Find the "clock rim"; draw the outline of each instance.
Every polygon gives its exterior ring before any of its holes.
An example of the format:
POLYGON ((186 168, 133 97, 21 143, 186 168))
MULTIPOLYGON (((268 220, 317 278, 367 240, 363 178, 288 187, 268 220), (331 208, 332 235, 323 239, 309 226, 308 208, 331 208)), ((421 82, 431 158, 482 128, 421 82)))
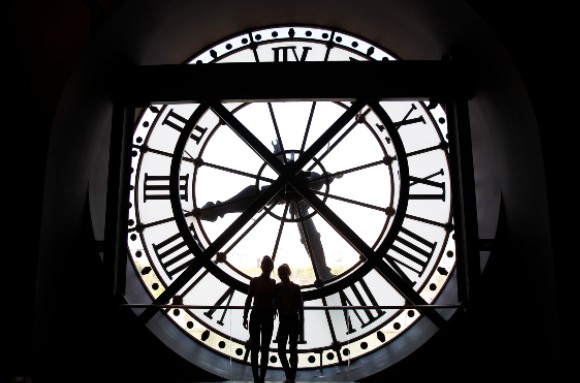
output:
MULTIPOLYGON (((177 181, 179 177, 175 176, 179 174, 179 166, 180 160, 178 160, 179 156, 174 156, 172 161, 175 163, 172 166, 172 174, 171 179, 173 183, 172 186, 172 202, 174 205, 174 212, 176 208, 178 210, 176 211, 181 211, 179 198, 175 196, 178 196, 178 192, 176 192, 179 188, 178 181, 177 181)), ((385 348, 383 347, 379 347, 379 349, 375 350, 373 353, 364 355, 364 356, 357 359, 365 358, 370 355, 378 354, 381 348, 385 348)), ((399 141, 398 145, 400 146, 400 147, 397 152, 397 153, 401 152, 405 153, 405 150, 403 148, 403 144, 399 141)), ((187 132, 185 131, 181 133, 181 137, 188 137, 191 132, 187 132)), ((399 135, 396 133, 391 135, 391 138, 400 139, 399 135)), ((427 341, 433 334, 426 336, 426 339, 423 339, 423 342, 418 342, 422 344, 427 341)), ((402 187, 407 189, 407 196, 408 194, 408 186, 407 184, 403 182, 402 187)), ((444 293, 448 288, 449 287, 445 286, 440 293, 444 295, 444 293)), ((423 328, 424 324, 423 326, 414 327, 418 325, 414 324, 410 327, 413 327, 417 329, 419 328, 423 328)), ((368 263, 368 268, 367 272, 371 270, 373 266, 368 263)), ((424 111, 430 116, 428 117, 432 118, 432 114, 427 111, 424 111)), ((395 342, 390 340, 389 344, 395 344, 395 342)), ((408 198, 400 198, 406 202, 408 198)), ((402 213, 398 216, 403 217, 404 213, 402 213)), ((415 350, 420 346, 416 346, 413 350, 414 351, 415 350)), ((185 228, 187 228, 187 224, 185 223, 184 222, 185 228)), ((401 336, 398 336, 397 339, 401 339, 401 336)), ((390 124, 385 124, 385 126, 390 126, 390 124)), ((423 315, 421 319, 426 319, 423 315)), ((405 331, 410 331, 408 327, 405 331)), ((192 124, 191 127, 193 128, 195 124, 192 124)), ((405 164, 406 162, 406 157, 402 157, 405 159, 405 164)), ((424 328, 428 328, 431 326, 427 326, 424 328)), ((425 108, 426 110, 425 105, 421 106, 425 108)), ((388 118, 388 114, 385 113, 387 117, 388 118)), ((400 208, 396 210, 399 212, 400 208)), ((341 287, 339 286, 336 288, 338 289, 341 287)), ((439 130, 437 134, 440 134, 439 130)), ((412 352, 410 349, 408 352, 412 352)), ((400 353, 404 355, 404 352, 400 353)), ((402 218, 401 219, 401 225, 402 223, 402 218)), ((438 124, 434 124, 435 126, 438 124)), ((212 265, 212 267, 214 266, 216 265, 212 265)), ((381 110, 383 110, 382 107, 381 110)), ((183 230, 183 228, 180 229, 183 230)), ((361 364, 360 361, 359 364, 361 364)))

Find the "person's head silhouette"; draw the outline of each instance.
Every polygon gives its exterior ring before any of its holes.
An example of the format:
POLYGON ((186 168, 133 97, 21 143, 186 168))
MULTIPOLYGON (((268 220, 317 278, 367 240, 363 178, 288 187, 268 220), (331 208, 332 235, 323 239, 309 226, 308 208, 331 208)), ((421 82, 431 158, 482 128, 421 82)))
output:
POLYGON ((291 270, 288 264, 286 262, 278 267, 278 275, 280 279, 284 282, 288 282, 290 278, 291 272, 291 270))
POLYGON ((269 274, 273 271, 274 267, 274 263, 271 257, 267 255, 266 255, 262 258, 261 265, 262 273, 265 274, 269 274))

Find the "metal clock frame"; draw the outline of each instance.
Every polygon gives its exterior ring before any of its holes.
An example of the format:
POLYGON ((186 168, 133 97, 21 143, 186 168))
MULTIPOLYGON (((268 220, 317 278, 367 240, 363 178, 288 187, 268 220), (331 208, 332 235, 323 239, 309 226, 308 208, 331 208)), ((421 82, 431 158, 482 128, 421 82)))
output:
MULTIPOLYGON (((119 72, 111 142, 106 234, 104 258, 115 302, 124 304, 127 227, 129 180, 127 176, 131 163, 131 141, 135 109, 153 104, 195 100, 215 106, 219 112, 219 100, 352 100, 355 104, 388 100, 421 99, 440 103, 445 106, 448 122, 455 235, 458 254, 457 270, 461 305, 466 308, 475 294, 480 274, 478 252, 477 224, 467 103, 470 93, 466 85, 463 69, 455 60, 445 59, 440 61, 324 62, 230 63, 226 65, 189 65, 139 66, 125 69, 119 72), (227 86, 217 88, 205 85, 204 78, 220 78, 227 86), (328 73, 357 73, 357 78, 346 76, 339 81, 328 73), (286 75, 278 77, 275 84, 267 80, 269 74, 281 73, 286 75), (311 87, 300 86, 306 84, 317 84, 311 87)), ((146 323, 160 309, 167 306, 183 282, 193 275, 186 270, 150 305, 144 306, 139 318, 146 323)), ((395 283, 401 294, 405 296, 410 306, 418 309, 440 328, 447 322, 439 314, 437 305, 426 304, 411 287, 406 288, 404 283, 395 283)), ((235 230, 276 193, 277 189, 271 186, 239 219, 231 230, 235 230)), ((172 164, 170 187, 172 195, 179 195, 178 160, 172 164)), ((348 235, 354 247, 371 260, 375 253, 353 236, 348 235)), ((311 203, 317 211, 332 216, 328 208, 312 199, 311 203)), ((203 256, 209 259, 220 248, 217 242, 204 252, 203 256)), ((352 231, 339 219, 332 219, 343 233, 352 231)), ((292 185, 303 195, 308 196, 309 191, 295 181, 292 185)), ((392 270, 384 269, 391 280, 399 277, 392 270)), ((180 210, 178 198, 172 198, 173 210, 180 210)), ((283 181, 292 183, 293 174, 284 174, 283 181)), ((262 150, 262 156, 273 155, 262 150)), ((259 150, 259 143, 254 143, 255 149, 259 150)), ((203 262, 196 254, 196 262, 203 262)), ((178 226, 187 224, 178 220, 178 226)), ((340 288, 338 282, 333 288, 340 288)), ((288 170, 280 169, 283 174, 288 170)))

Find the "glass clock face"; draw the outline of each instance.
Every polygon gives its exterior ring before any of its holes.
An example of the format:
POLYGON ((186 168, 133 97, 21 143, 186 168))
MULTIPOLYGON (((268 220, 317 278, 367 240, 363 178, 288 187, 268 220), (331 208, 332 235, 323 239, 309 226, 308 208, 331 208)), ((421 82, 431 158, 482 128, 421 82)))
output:
MULTIPOLYGON (((142 287, 151 302, 171 288, 187 307, 160 310, 168 326, 181 337, 214 356, 216 366, 223 360, 243 368, 249 366, 248 333, 242 326, 243 307, 250 279, 260 273, 259 262, 264 255, 272 255, 276 266, 287 262, 292 270, 292 280, 301 285, 306 307, 304 332, 299 343, 299 371, 304 374, 330 367, 364 365, 369 355, 385 354, 383 362, 364 367, 368 374, 382 370, 399 359, 389 357, 389 348, 400 342, 421 319, 436 323, 439 314, 421 310, 421 305, 433 304, 448 289, 457 258, 453 236, 452 201, 445 112, 441 106, 418 100, 367 102, 356 100, 269 100, 224 100, 217 102, 154 104, 142 111, 134 127, 128 238, 129 259, 134 273, 128 284, 142 287)), ((395 56, 376 44, 344 32, 320 27, 286 26, 248 31, 225 40, 193 56, 187 65, 204 65, 234 62, 396 60, 395 56)), ((270 369, 281 369, 273 339, 270 369)), ((189 349, 187 358, 196 364, 196 356, 189 349)), ((205 363, 203 367, 219 374, 219 369, 205 363)), ((415 342, 418 348, 425 339, 415 342)))

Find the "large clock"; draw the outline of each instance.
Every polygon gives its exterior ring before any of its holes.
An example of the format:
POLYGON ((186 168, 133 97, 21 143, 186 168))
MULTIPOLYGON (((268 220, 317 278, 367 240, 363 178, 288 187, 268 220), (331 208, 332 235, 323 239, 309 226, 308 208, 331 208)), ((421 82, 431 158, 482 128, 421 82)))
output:
MULTIPOLYGON (((306 307, 304 331, 300 338, 298 379, 305 380, 326 376, 333 380, 357 380, 390 367, 419 348, 448 321, 456 308, 458 251, 455 240, 454 190, 446 110, 436 99, 384 99, 375 97, 285 98, 283 88, 278 97, 262 99, 219 98, 219 89, 230 84, 222 78, 207 78, 198 86, 213 89, 211 97, 154 102, 139 110, 129 139, 131 146, 130 168, 126 171, 128 184, 127 262, 125 298, 158 337, 183 358, 220 377, 250 380, 248 333, 242 326, 243 307, 250 279, 259 273, 259 259, 271 254, 276 264, 289 263, 294 281, 301 284, 306 307)), ((243 31, 194 54, 185 64, 195 68, 242 63, 257 65, 294 62, 397 62, 397 54, 364 38, 345 31, 319 26, 289 25, 243 31)), ((271 378, 283 375, 273 339, 269 366, 271 378)), ((336 73, 337 82, 356 73, 336 73)))

